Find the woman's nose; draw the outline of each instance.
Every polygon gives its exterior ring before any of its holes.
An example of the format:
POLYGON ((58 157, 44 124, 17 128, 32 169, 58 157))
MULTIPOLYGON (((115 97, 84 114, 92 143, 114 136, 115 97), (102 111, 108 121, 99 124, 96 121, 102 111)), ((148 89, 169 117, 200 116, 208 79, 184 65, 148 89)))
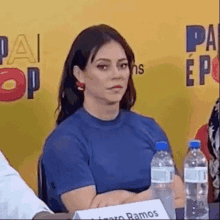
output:
POLYGON ((117 67, 113 67, 112 72, 113 79, 114 78, 123 78, 122 75, 122 74, 118 67, 116 66, 117 67))

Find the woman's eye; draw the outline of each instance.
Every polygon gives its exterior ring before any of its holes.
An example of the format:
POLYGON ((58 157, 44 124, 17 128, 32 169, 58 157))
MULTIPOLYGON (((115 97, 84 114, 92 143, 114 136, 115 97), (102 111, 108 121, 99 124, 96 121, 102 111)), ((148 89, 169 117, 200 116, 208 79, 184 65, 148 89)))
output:
POLYGON ((128 63, 124 63, 119 66, 123 69, 126 69, 128 67, 128 63))
POLYGON ((97 68, 101 70, 105 70, 109 67, 106 65, 98 65, 97 68))

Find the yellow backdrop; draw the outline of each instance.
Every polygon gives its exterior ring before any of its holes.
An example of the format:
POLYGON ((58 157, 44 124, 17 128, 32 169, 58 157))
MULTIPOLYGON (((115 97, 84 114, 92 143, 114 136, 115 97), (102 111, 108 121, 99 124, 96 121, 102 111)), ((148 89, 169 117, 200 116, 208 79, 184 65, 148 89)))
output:
MULTIPOLYGON (((178 166, 181 167, 183 159, 187 149, 187 141, 195 136, 198 129, 207 122, 216 99, 219 95, 219 84, 213 80, 211 73, 205 75, 205 85, 199 85, 199 55, 209 55, 212 61, 217 53, 212 44, 206 52, 209 25, 213 23, 216 45, 217 43, 217 28, 219 17, 219 1, 193 0, 180 1, 172 0, 91 0, 67 0, 63 1, 45 0, 32 1, 26 0, 12 1, 1 1, 0 26, 0 39, 1 45, 0 58, 2 62, 0 69, 1 73, 7 70, 6 68, 16 68, 22 70, 27 81, 28 68, 38 68, 40 75, 40 89, 33 93, 33 99, 28 99, 28 90, 18 101, 0 102, 0 148, 13 166, 17 169, 28 184, 35 190, 37 189, 37 162, 45 139, 54 127, 55 123, 54 111, 57 105, 58 86, 65 58, 73 40, 81 30, 91 25, 103 23, 113 26, 124 36, 135 52, 137 66, 143 64, 144 74, 134 74, 134 80, 137 91, 137 101, 133 109, 145 115, 154 117, 166 132, 173 148, 174 157, 178 166), (186 52, 186 27, 192 25, 199 25, 204 27, 205 38, 204 43, 197 46, 195 52, 186 52), (194 79, 194 86, 186 86, 186 59, 194 59, 194 66, 190 67, 191 73, 190 78, 194 79), (8 39, 8 55, 6 51, 7 41, 8 39)), ((17 86, 13 80, 9 80, 1 86, 6 93, 17 86)), ((0 74, 0 84, 1 78, 5 74, 0 74)), ((0 97, 4 96, 3 92, 0 97)))

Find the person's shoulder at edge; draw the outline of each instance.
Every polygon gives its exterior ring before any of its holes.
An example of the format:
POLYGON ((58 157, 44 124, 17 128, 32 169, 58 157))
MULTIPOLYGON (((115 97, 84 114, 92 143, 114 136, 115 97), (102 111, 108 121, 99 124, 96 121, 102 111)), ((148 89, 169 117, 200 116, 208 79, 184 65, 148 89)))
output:
POLYGON ((0 175, 1 180, 0 183, 0 195, 1 193, 0 202, 0 218, 8 218, 13 219, 22 218, 26 218, 30 219, 35 217, 37 215, 41 215, 41 213, 45 213, 47 215, 44 217, 53 216, 53 212, 48 208, 46 204, 37 197, 34 192, 24 181, 17 170, 14 169, 4 155, 0 149, 0 162, 4 162, 1 164, 0 175))

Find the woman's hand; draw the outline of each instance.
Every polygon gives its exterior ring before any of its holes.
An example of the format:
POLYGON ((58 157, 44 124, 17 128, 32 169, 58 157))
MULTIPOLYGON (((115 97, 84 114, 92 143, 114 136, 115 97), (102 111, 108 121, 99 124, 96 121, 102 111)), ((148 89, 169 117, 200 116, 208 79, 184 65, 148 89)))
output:
MULTIPOLYGON (((183 182, 179 176, 177 175, 175 175, 174 180, 170 187, 171 187, 174 193, 175 199, 175 208, 180 208, 185 206, 185 188, 183 182)), ((140 193, 134 194, 134 195, 129 197, 123 201, 123 204, 127 203, 131 203, 136 202, 149 200, 154 198, 152 198, 152 192, 150 187, 149 189, 144 191, 140 193)))
POLYGON ((141 193, 134 194, 130 196, 123 201, 123 204, 138 202, 149 200, 150 198, 151 193, 150 192, 151 189, 147 189, 149 190, 146 190, 141 193))
POLYGON ((121 204, 123 204, 125 200, 137 194, 135 193, 129 192, 125 190, 113 190, 115 191, 108 192, 101 194, 97 195, 92 202, 90 209, 91 208, 97 208, 111 206, 121 204))

